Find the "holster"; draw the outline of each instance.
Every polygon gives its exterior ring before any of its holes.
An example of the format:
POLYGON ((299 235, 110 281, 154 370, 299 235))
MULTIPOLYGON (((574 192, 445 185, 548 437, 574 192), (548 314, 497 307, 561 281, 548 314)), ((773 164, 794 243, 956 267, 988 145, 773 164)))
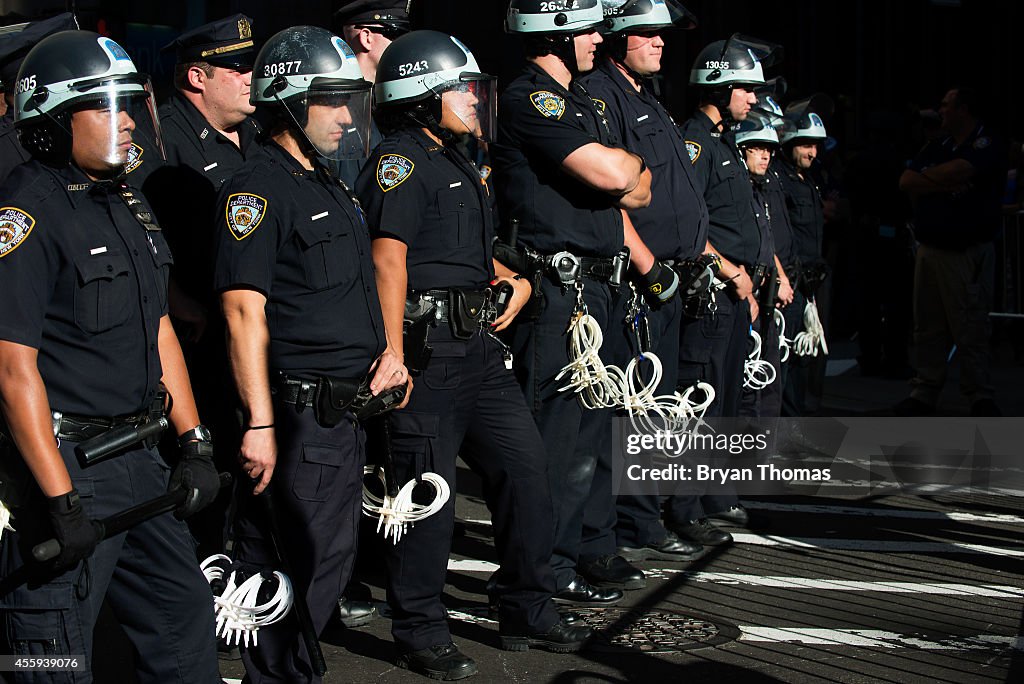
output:
POLYGON ((675 263, 673 267, 680 279, 679 290, 683 303, 683 313, 691 318, 701 318, 707 313, 714 296, 713 290, 714 278, 718 271, 717 263, 710 255, 702 254, 698 258, 675 263))
POLYGON ((435 319, 435 306, 423 299, 407 299, 403 324, 403 340, 404 362, 409 372, 421 372, 426 369, 432 354, 432 348, 428 343, 429 328, 435 319))
POLYGON ((326 428, 332 428, 339 424, 347 411, 352 404, 360 388, 360 381, 356 379, 346 379, 323 376, 318 379, 314 396, 314 416, 318 424, 326 428))
POLYGON ((480 325, 484 308, 489 304, 490 296, 490 290, 481 291, 454 289, 449 291, 449 316, 452 333, 457 339, 467 339, 480 330, 480 325))
POLYGON ((405 385, 398 386, 385 390, 374 396, 370 389, 370 380, 368 376, 360 385, 350 408, 358 421, 362 422, 390 411, 404 400, 406 392, 405 385))

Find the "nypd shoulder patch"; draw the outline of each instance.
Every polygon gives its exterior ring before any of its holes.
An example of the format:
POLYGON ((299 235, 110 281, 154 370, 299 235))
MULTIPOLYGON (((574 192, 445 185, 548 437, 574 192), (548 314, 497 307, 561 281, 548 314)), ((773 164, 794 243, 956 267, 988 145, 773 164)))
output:
POLYGON ((129 174, 138 168, 142 164, 143 160, 144 148, 133 142, 131 147, 128 151, 128 155, 125 170, 125 174, 129 174))
POLYGON ((532 93, 530 97, 533 105, 542 115, 549 118, 560 119, 564 113, 566 108, 566 103, 563 97, 546 90, 532 93))
POLYGON ((252 234, 260 224, 265 216, 269 200, 257 195, 248 193, 234 193, 229 196, 226 205, 226 219, 229 230, 236 240, 241 240, 252 234))
POLYGON ((973 144, 974 149, 981 150, 985 149, 989 147, 991 143, 991 139, 983 136, 976 139, 973 144))
POLYGON ((685 143, 686 148, 691 164, 695 164, 702 152, 702 146, 698 143, 692 141, 686 140, 685 143))
POLYGON ((488 165, 484 164, 479 167, 479 172, 482 180, 487 181, 490 177, 492 173, 492 167, 488 165))
POLYGON ((34 227, 35 219, 27 213, 15 207, 2 207, 0 211, 0 258, 7 256, 23 243, 34 227))
POLYGON ((605 101, 596 98, 592 98, 592 99, 599 114, 604 115, 607 109, 607 105, 605 101))
POLYGON ((404 156, 395 154, 386 154, 379 159, 377 170, 377 177, 378 183, 383 192, 387 192, 397 187, 411 176, 415 167, 414 162, 404 156))

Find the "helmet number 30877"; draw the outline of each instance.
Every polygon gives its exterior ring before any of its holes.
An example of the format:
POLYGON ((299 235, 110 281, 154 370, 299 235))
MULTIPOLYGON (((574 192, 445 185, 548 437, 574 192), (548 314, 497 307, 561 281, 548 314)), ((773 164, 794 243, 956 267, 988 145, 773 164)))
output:
POLYGON ((303 60, 295 60, 293 61, 288 61, 268 64, 264 65, 264 76, 273 76, 295 74, 299 72, 303 60))
POLYGON ((16 93, 21 93, 36 89, 36 75, 33 74, 17 81, 16 89, 16 93))
POLYGON ((424 71, 429 69, 428 61, 421 60, 416 62, 401 64, 398 68, 399 76, 406 76, 424 71))

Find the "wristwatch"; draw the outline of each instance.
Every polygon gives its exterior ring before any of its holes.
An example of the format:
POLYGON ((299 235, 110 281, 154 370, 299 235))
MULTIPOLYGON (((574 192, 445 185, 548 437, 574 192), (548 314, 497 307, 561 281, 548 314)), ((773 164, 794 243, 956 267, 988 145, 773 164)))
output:
POLYGON ((178 441, 179 446, 195 441, 206 442, 212 442, 212 436, 208 428, 204 425, 200 424, 179 436, 178 441))

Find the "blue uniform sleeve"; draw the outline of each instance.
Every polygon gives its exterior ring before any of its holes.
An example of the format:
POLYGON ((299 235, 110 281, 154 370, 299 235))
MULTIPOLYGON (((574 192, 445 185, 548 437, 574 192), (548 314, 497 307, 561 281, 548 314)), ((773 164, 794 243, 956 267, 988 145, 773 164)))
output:
POLYGON ((255 289, 266 296, 270 294, 281 234, 283 202, 276 200, 262 183, 252 182, 253 176, 258 175, 258 168, 255 173, 249 173, 230 179, 223 187, 217 200, 218 214, 215 218, 215 251, 214 286, 217 292, 232 289, 255 289))
POLYGON ((5 295, 5 303, 0 309, 0 339, 40 349, 46 311, 51 298, 59 265, 59 257, 54 246, 49 244, 46 225, 36 221, 34 209, 0 200, 0 289, 5 295))
POLYGON ((585 145, 599 141, 575 121, 576 117, 571 105, 562 94, 542 89, 530 93, 524 88, 507 89, 500 102, 501 117, 499 123, 505 135, 504 139, 559 166, 568 155, 585 145))
POLYGON ((684 140, 685 147, 691 163, 697 185, 697 190, 703 194, 705 194, 711 178, 713 161, 711 152, 705 148, 707 141, 701 137, 694 134, 690 127, 684 125, 681 130, 684 140))
POLYGON ((403 154, 397 150, 390 148, 376 152, 362 169, 356 184, 356 193, 363 205, 372 238, 386 237, 399 240, 407 245, 412 244, 420 230, 424 208, 434 199, 426 196, 423 173, 428 173, 427 169, 418 167, 411 154, 403 154))

